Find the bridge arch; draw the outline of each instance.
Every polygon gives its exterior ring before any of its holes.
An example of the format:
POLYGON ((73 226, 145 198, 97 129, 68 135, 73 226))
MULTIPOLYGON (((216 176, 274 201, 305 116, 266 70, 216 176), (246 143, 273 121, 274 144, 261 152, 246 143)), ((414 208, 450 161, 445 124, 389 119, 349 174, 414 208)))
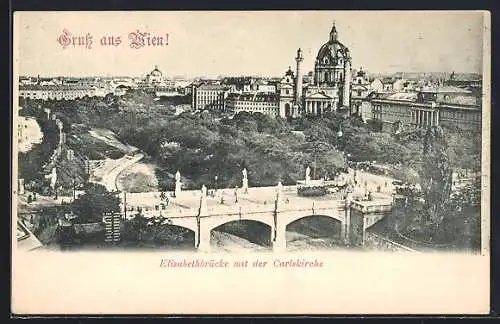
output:
POLYGON ((286 245, 289 247, 295 245, 299 248, 305 241, 307 245, 323 248, 327 248, 333 246, 337 246, 343 244, 342 235, 342 227, 344 226, 343 221, 332 215, 316 214, 310 214, 295 218, 287 223, 285 226, 286 234, 286 245))
POLYGON ((260 223, 267 225, 271 228, 275 227, 272 215, 270 215, 263 213, 259 213, 257 214, 251 214, 241 215, 241 217, 237 215, 218 217, 208 217, 202 220, 205 230, 209 230, 211 231, 215 228, 230 222, 237 221, 252 221, 260 223))
MULTIPOLYGON (((212 228, 209 232, 211 244, 213 247, 215 245, 223 247, 227 242, 239 244, 236 242, 230 242, 233 240, 237 240, 240 238, 263 248, 271 247, 272 243, 273 226, 262 221, 250 219, 238 219, 222 223, 212 228)), ((243 242, 242 243, 247 244, 243 242)))
POLYGON ((165 223, 163 226, 165 230, 165 234, 169 235, 169 237, 161 237, 161 232, 155 240, 162 241, 170 246, 170 248, 177 249, 194 249, 196 242, 196 231, 183 226, 176 225, 165 223))
POLYGON ((198 232, 198 228, 196 219, 193 217, 189 218, 187 217, 185 218, 167 218, 166 223, 167 224, 171 226, 175 226, 184 228, 196 233, 198 232))
POLYGON ((287 226, 292 223, 301 219, 308 217, 319 216, 326 217, 342 222, 345 217, 345 210, 341 209, 343 210, 332 208, 327 209, 313 210, 308 211, 304 210, 301 211, 283 212, 278 215, 278 221, 283 221, 286 223, 281 226, 287 226))

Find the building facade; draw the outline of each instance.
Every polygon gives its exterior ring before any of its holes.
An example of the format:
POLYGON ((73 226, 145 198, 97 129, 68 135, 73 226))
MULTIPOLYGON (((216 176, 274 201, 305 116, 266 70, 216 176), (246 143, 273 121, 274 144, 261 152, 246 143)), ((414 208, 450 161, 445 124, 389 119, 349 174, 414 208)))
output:
POLYGON ((243 94, 233 93, 229 94, 226 100, 226 110, 235 114, 242 112, 259 113, 275 117, 275 116, 279 116, 279 97, 277 94, 273 94, 254 92, 256 93, 241 93, 243 94))
POLYGON ((450 127, 458 127, 462 129, 481 129, 482 112, 481 105, 479 98, 473 96, 466 90, 450 87, 437 87, 439 88, 425 89, 418 92, 408 93, 376 94, 371 99, 372 119, 382 121, 384 130, 391 130, 393 124, 399 122, 403 125, 415 127, 441 126, 450 127))
POLYGON ((19 96, 23 98, 35 99, 44 100, 73 100, 85 97, 104 96, 105 94, 98 91, 96 87, 74 86, 52 86, 30 85, 19 85, 19 96))
POLYGON ((204 109, 219 111, 225 111, 225 101, 230 91, 230 87, 224 85, 212 84, 202 84, 198 86, 193 85, 192 98, 192 105, 193 109, 198 110, 206 110, 204 109))
POLYGON ((351 88, 351 115, 355 115, 362 116, 363 114, 363 103, 370 93, 371 89, 370 84, 365 72, 361 69, 356 73, 356 77, 353 81, 351 88))
POLYGON ((150 85, 152 86, 161 84, 163 80, 163 73, 159 70, 158 66, 155 66, 153 70, 146 76, 146 84, 150 85))

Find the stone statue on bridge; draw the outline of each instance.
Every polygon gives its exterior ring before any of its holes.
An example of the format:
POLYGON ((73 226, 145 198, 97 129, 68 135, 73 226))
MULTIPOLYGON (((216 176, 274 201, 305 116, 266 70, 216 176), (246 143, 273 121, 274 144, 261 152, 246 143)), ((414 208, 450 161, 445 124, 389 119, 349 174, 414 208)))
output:
POLYGON ((174 194, 176 198, 180 193, 181 191, 181 175, 179 171, 177 171, 175 175, 175 181, 176 179, 175 188, 174 194))
POLYGON ((277 195, 277 199, 278 199, 282 196, 283 186, 280 180, 277 185, 276 193, 277 195))
POLYGON ((202 192, 200 200, 200 215, 205 214, 206 214, 207 210, 206 200, 207 198, 207 187, 204 185, 202 185, 201 192, 202 192))
POLYGON ((310 168, 311 167, 307 166, 305 174, 305 180, 306 184, 309 184, 311 180, 310 173, 310 168))
POLYGON ((53 192, 54 192, 56 183, 57 181, 57 172, 56 167, 53 167, 51 172, 50 174, 45 176, 46 179, 50 179, 50 187, 52 191, 53 192))
POLYGON ((242 189, 245 194, 249 193, 248 192, 248 184, 247 171, 245 167, 242 171, 243 176, 242 185, 242 189))
POLYGON ((238 187, 235 187, 234 190, 235 203, 238 203, 238 187))

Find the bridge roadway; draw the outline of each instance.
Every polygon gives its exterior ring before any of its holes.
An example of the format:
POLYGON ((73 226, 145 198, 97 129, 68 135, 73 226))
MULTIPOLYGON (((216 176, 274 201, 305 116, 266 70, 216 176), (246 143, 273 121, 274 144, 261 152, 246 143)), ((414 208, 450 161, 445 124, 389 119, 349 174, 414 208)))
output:
MULTIPOLYGON (((210 250, 210 232, 217 227, 230 222, 240 220, 252 220, 268 225, 271 230, 271 240, 274 250, 280 251, 285 249, 286 241, 286 227, 293 222, 305 217, 319 215, 333 218, 341 223, 341 237, 345 243, 349 243, 350 223, 350 208, 346 208, 346 202, 338 193, 320 197, 305 197, 297 196, 296 186, 284 187, 278 199, 276 187, 269 187, 249 188, 247 194, 238 189, 237 202, 234 189, 222 189, 217 191, 214 197, 206 196, 202 203, 201 190, 183 191, 175 198, 169 197, 168 204, 160 199, 160 193, 156 192, 142 193, 127 193, 126 197, 127 213, 130 217, 136 212, 138 207, 142 209, 142 214, 146 217, 166 216, 168 224, 186 228, 195 232, 195 245, 200 250, 210 250)), ((381 219, 380 214, 375 212, 390 210, 392 203, 392 197, 385 194, 379 194, 375 193, 373 201, 348 202, 350 207, 354 207, 365 215, 363 230, 381 219)))

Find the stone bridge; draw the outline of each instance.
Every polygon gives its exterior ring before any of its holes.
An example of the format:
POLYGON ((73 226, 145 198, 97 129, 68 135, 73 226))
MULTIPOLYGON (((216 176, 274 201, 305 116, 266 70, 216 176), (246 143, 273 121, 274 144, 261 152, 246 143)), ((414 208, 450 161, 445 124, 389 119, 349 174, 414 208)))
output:
POLYGON ((141 205, 143 215, 147 217, 154 217, 161 216, 166 217, 168 224, 182 227, 193 231, 195 235, 195 247, 202 251, 210 250, 210 243, 211 231, 220 226, 234 221, 243 220, 253 221, 265 224, 270 228, 272 246, 274 251, 283 251, 286 247, 286 229, 289 224, 306 217, 317 216, 329 217, 340 222, 341 226, 340 238, 346 245, 359 245, 363 240, 366 228, 374 224, 383 218, 385 212, 392 209, 392 197, 380 194, 374 196, 373 201, 353 200, 351 196, 346 198, 329 196, 319 197, 301 197, 296 194, 296 187, 288 187, 278 194, 275 188, 250 188, 247 193, 239 194, 227 189, 217 191, 215 196, 206 196, 197 191, 184 191, 175 198, 169 198, 168 207, 163 202, 163 208, 159 208, 160 201, 158 193, 127 194, 127 204, 134 206, 141 205))

